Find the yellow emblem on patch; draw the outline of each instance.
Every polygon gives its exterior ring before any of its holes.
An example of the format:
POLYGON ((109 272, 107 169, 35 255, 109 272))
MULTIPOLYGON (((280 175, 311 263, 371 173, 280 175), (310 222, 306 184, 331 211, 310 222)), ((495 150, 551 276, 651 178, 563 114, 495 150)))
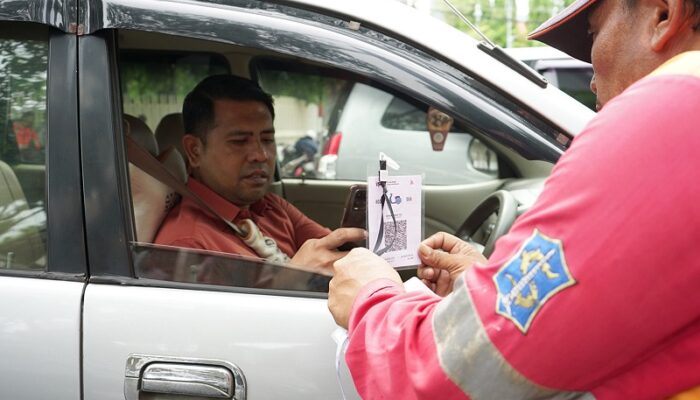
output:
POLYGON ((526 333, 530 327, 534 318, 545 302, 564 289, 576 283, 567 266, 561 241, 549 238, 542 234, 536 229, 517 254, 502 267, 493 277, 498 293, 496 312, 510 320, 519 328, 522 333, 526 333))

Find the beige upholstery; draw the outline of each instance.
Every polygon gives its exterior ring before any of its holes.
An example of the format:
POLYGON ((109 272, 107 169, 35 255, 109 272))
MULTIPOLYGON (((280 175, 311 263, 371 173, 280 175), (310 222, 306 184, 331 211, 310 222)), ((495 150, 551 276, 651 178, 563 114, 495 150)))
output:
POLYGON ((45 266, 46 256, 46 250, 41 235, 46 229, 46 214, 42 207, 30 208, 17 178, 10 166, 4 162, 0 161, 0 268, 27 269, 40 269, 45 266))
POLYGON ((151 154, 155 156, 159 155, 158 144, 154 135, 150 128, 146 124, 144 121, 128 114, 124 114, 124 127, 125 133, 134 139, 134 141, 151 154))
POLYGON ((174 148, 176 147, 171 146, 165 150, 157 157, 158 159, 170 173, 180 180, 181 182, 186 183, 188 175, 185 162, 183 158, 179 152, 174 148))
MULTIPOLYGON (((179 196, 170 188, 129 162, 129 168, 132 198, 132 203, 137 242, 149 242, 153 241, 162 222, 171 208, 178 202, 179 196)), ((126 134, 133 138, 135 142, 157 158, 167 170, 185 183, 187 176, 184 161, 179 153, 172 147, 167 148, 162 154, 158 155, 158 145, 153 134, 145 123, 128 115, 124 116, 126 134)))
POLYGON ((173 113, 164 116, 159 123, 155 131, 155 135, 157 142, 161 149, 167 149, 171 146, 175 147, 180 153, 184 160, 186 160, 182 145, 182 138, 184 134, 184 125, 181 113, 173 113))

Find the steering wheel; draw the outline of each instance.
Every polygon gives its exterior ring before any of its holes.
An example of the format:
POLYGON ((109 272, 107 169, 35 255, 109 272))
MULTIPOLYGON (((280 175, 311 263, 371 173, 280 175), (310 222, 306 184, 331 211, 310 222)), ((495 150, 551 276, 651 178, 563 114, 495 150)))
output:
POLYGON ((498 190, 490 195, 479 204, 470 214, 465 220, 455 234, 459 238, 472 244, 476 244, 483 248, 482 252, 485 257, 489 257, 493 251, 494 245, 497 239, 508 231, 517 216, 517 202, 510 192, 503 190, 498 190), (473 238, 478 232, 482 237, 478 239, 473 238))

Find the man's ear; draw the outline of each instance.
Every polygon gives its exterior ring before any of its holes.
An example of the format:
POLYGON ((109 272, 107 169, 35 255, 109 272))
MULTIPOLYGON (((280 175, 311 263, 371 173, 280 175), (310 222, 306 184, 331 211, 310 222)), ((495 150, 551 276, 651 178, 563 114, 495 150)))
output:
POLYGON ((183 149, 187 158, 188 165, 192 167, 198 167, 201 154, 203 150, 203 144, 201 140, 196 135, 188 134, 183 134, 182 141, 183 149))
POLYGON ((654 7, 655 29, 652 36, 651 45, 653 50, 657 52, 663 52, 672 40, 679 37, 683 30, 688 29, 692 30, 693 24, 693 13, 687 5, 685 0, 653 0, 654 7))

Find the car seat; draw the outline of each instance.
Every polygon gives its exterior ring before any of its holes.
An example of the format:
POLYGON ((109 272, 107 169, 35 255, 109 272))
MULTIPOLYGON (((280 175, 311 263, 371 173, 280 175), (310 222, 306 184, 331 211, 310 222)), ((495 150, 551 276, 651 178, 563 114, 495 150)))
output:
MULTIPOLYGON (((136 238, 137 242, 152 242, 156 235, 159 228, 170 209, 177 203, 179 197, 174 190, 129 162, 129 169, 136 238)), ((160 161, 168 171, 181 181, 186 182, 187 176, 184 162, 180 154, 171 146, 158 155, 158 144, 153 133, 144 122, 132 116, 124 114, 124 125, 125 133, 139 145, 160 161)))
POLYGON ((160 148, 166 149, 172 146, 173 147, 178 150, 183 159, 186 160, 186 156, 182 146, 182 138, 184 135, 184 127, 182 115, 181 113, 172 113, 164 116, 160 121, 155 130, 155 137, 160 148))
POLYGON ((10 166, 4 162, 0 160, 0 267, 16 269, 39 269, 44 268, 46 259, 46 250, 42 236, 46 230, 46 214, 43 207, 30 208, 26 199, 25 195, 15 174, 10 166))

